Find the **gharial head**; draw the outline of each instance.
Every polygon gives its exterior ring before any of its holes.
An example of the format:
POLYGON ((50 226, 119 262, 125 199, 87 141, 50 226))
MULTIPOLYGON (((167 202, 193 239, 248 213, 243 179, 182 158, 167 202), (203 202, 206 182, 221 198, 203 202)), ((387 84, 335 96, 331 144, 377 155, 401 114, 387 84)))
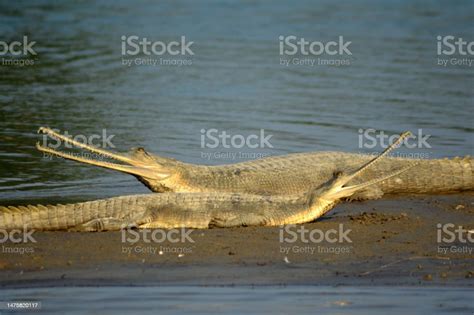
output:
POLYGON ((43 126, 37 131, 54 139, 68 143, 91 152, 104 159, 108 159, 121 162, 126 164, 122 164, 75 155, 70 152, 62 152, 37 143, 36 148, 43 152, 79 162, 115 170, 133 175, 150 189, 155 192, 159 192, 174 191, 179 181, 181 167, 184 163, 178 161, 171 158, 162 157, 150 154, 142 148, 133 149, 130 156, 121 155, 114 153, 89 145, 79 142, 73 139, 60 134, 49 128, 43 126))
POLYGON ((332 179, 320 186, 309 192, 310 201, 316 198, 324 199, 330 202, 336 202, 341 199, 350 197, 357 192, 367 188, 368 187, 376 184, 396 176, 410 169, 418 164, 416 160, 401 169, 393 171, 387 174, 384 174, 367 181, 357 184, 349 185, 350 181, 358 177, 368 169, 372 167, 388 154, 402 143, 402 141, 412 134, 408 131, 401 134, 399 138, 379 155, 355 170, 346 174, 341 172, 335 172, 332 179))

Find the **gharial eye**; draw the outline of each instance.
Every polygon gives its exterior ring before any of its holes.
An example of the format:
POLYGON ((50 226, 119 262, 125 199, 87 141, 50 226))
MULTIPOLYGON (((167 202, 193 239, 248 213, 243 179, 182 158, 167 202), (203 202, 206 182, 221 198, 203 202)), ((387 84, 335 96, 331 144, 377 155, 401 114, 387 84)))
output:
POLYGON ((335 171, 333 174, 334 177, 337 178, 342 176, 343 174, 343 172, 341 171, 335 171))

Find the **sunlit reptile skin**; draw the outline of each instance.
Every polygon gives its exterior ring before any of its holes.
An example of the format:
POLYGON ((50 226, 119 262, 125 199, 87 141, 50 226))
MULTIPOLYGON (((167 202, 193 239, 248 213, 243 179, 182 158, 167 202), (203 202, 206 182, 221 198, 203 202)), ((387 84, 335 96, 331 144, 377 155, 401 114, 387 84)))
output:
MULTIPOLYGON (((153 191, 160 192, 169 190, 179 192, 236 192, 275 195, 273 194, 287 195, 296 194, 327 182, 336 171, 349 172, 370 160, 371 156, 339 152, 315 152, 313 153, 302 153, 279 156, 233 164, 216 166, 203 166, 183 163, 175 160, 156 157, 156 163, 160 165, 162 169, 171 174, 170 178, 160 181, 152 180, 142 177, 138 178, 153 191)), ((474 159, 470 157, 463 158, 420 160, 416 167, 398 176, 376 185, 357 196, 362 199, 373 199, 378 198, 385 194, 406 194, 411 193, 422 194, 455 192, 474 189, 474 159)), ((384 174, 403 167, 414 161, 411 159, 387 157, 358 178, 358 182, 362 182, 374 178, 375 174, 384 174)))
MULTIPOLYGON (((323 215, 343 199, 362 192, 363 198, 376 198, 385 193, 412 192, 416 193, 431 192, 447 192, 473 188, 473 160, 469 158, 449 160, 418 161, 390 158, 386 155, 411 134, 405 131, 396 142, 374 159, 367 156, 342 153, 315 153, 297 154, 223 166, 196 166, 148 154, 143 150, 137 150, 131 158, 103 153, 131 165, 127 167, 90 161, 86 163, 128 171, 133 170, 135 175, 162 176, 159 185, 167 190, 190 191, 186 192, 125 196, 95 201, 64 205, 0 207, 0 228, 7 229, 66 230, 95 231, 120 229, 130 225, 141 228, 172 228, 179 227, 198 228, 258 225, 270 226, 313 221, 323 215)), ((154 183, 138 177, 154 188, 154 183)), ((40 147, 44 152, 50 149, 40 147)))
POLYGON ((360 178, 384 161, 383 154, 346 174, 339 172, 335 174, 326 182, 303 193, 288 195, 275 195, 271 196, 240 193, 212 192, 182 193, 168 193, 124 196, 95 201, 64 205, 0 207, 0 229, 17 229, 26 228, 38 230, 70 230, 89 231, 116 230, 129 226, 144 228, 170 228, 183 227, 194 228, 252 226, 269 226, 310 222, 320 217, 330 210, 341 200, 369 187, 397 178, 419 166, 415 164, 381 175, 374 174, 362 184, 360 178))
POLYGON ((269 226, 294 223, 302 223, 314 220, 333 208, 337 201, 329 201, 318 197, 321 193, 317 190, 311 193, 301 194, 297 196, 263 196, 243 194, 211 193, 168 193, 124 196, 94 201, 62 205, 39 205, 0 207, 0 228, 4 229, 63 230, 88 231, 117 230, 125 227, 134 226, 141 228, 175 228, 179 227, 196 228, 250 226, 269 226))
MULTIPOLYGON (((260 194, 265 195, 295 195, 321 185, 331 179, 335 172, 349 173, 374 157, 373 156, 340 152, 319 152, 290 154, 226 165, 207 166, 184 163, 173 159, 151 154, 140 148, 135 150, 129 157, 79 143, 46 127, 41 127, 38 132, 101 155, 106 158, 122 162, 123 165, 104 161, 78 158, 66 152, 62 152, 37 144, 40 151, 84 163, 116 170, 134 175, 154 192, 214 192, 260 194)), ((384 194, 393 194, 418 193, 418 194, 455 192, 474 189, 474 159, 470 157, 463 158, 418 160, 417 167, 358 193, 352 198, 365 199, 378 199, 384 194)), ((357 179, 359 183, 373 179, 376 174, 386 174, 414 163, 412 159, 386 157, 357 179)))

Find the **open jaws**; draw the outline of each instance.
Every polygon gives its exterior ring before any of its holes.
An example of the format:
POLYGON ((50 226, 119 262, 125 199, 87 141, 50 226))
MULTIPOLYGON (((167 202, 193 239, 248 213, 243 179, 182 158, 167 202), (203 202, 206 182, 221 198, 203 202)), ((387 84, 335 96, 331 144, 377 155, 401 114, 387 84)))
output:
POLYGON ((339 198, 343 198, 348 197, 352 195, 356 192, 361 190, 367 187, 384 181, 405 172, 413 167, 419 163, 416 161, 401 169, 360 184, 348 186, 346 186, 348 182, 364 173, 368 169, 373 166, 394 149, 400 145, 402 141, 412 134, 408 131, 401 134, 399 138, 379 155, 362 166, 350 174, 347 175, 343 174, 337 174, 332 185, 334 189, 330 193, 332 197, 339 198))
POLYGON ((146 163, 140 160, 114 153, 89 145, 76 141, 75 140, 60 134, 47 127, 39 127, 38 133, 46 134, 50 137, 73 145, 79 148, 95 153, 100 156, 124 163, 124 164, 102 161, 102 160, 83 157, 75 155, 73 152, 62 152, 40 144, 38 141, 36 144, 36 148, 40 151, 67 159, 83 163, 97 166, 122 172, 152 179, 162 180, 168 178, 171 174, 163 170, 163 168, 157 163, 146 163))

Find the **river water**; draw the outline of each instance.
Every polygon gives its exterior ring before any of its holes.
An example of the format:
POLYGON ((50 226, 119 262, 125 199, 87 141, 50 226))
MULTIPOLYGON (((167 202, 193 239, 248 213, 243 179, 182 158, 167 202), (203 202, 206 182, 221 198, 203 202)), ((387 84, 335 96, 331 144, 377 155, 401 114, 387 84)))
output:
MULTIPOLYGON (((133 177, 56 158, 49 159, 35 149, 35 142, 44 140, 36 131, 41 125, 56 128, 71 135, 112 137, 106 148, 122 152, 141 145, 152 152, 194 163, 210 164, 233 163, 256 157, 314 150, 339 150, 355 152, 373 152, 381 149, 361 146, 359 130, 375 129, 391 135, 407 130, 429 136, 429 147, 422 145, 407 151, 426 155, 431 158, 474 154, 473 65, 438 65, 437 36, 451 35, 473 41, 474 2, 404 1, 322 1, 159 1, 8 1, 0 4, 0 41, 22 41, 24 36, 34 42, 35 55, 23 56, 35 64, 22 66, 5 65, 3 55, 0 80, 0 203, 66 202, 148 192, 133 177), (192 55, 152 57, 169 65, 137 64, 127 65, 127 61, 153 62, 149 55, 123 56, 122 48, 123 36, 136 36, 154 41, 192 41, 192 55), (311 41, 350 41, 350 54, 333 56, 326 54, 312 60, 333 63, 329 65, 311 64, 306 55, 280 56, 279 37, 291 35, 311 41), (270 135, 271 146, 227 148, 221 143, 217 148, 202 147, 202 129, 237 135, 270 135)), ((196 309, 202 313, 251 313, 258 304, 267 313, 323 312, 330 314, 472 313, 472 300, 469 290, 450 288, 373 288, 289 287, 285 288, 141 287, 114 287, 110 288, 40 288, 2 291, 2 299, 40 300, 45 312, 62 314, 65 309, 82 313, 85 307, 95 314, 147 313, 196 309)))
MULTIPOLYGON (((39 126, 48 126, 73 135, 113 136, 106 148, 124 152, 133 147, 142 146, 153 152, 190 162, 208 164, 232 163, 255 157, 313 150, 340 150, 356 152, 375 152, 381 149, 359 146, 359 129, 377 129, 393 135, 405 130, 430 136, 428 143, 410 151, 434 157, 474 154, 473 126, 473 66, 437 66, 437 35, 452 35, 472 40, 474 3, 467 1, 444 4, 433 1, 338 1, 267 2, 263 1, 165 1, 157 3, 148 1, 82 1, 76 2, 40 1, 11 1, 0 5, 0 30, 4 41, 21 40, 26 35, 34 44, 35 56, 26 56, 35 63, 28 66, 1 66, 0 87, 0 165, 1 169, 0 202, 57 201, 80 200, 148 191, 132 177, 55 158, 50 161, 34 148, 35 142, 43 139, 35 133, 39 126), (352 54, 339 56, 321 55, 319 59, 345 61, 350 65, 280 65, 279 37, 291 35, 313 41, 337 41, 342 36, 352 54), (190 47, 194 55, 162 56, 166 60, 191 61, 191 65, 124 65, 122 61, 139 57, 145 63, 150 55, 122 56, 122 36, 136 36, 154 41, 180 41, 181 36, 194 43, 190 47), (269 136, 272 147, 248 148, 202 148, 201 129, 223 131, 231 135, 260 135, 260 128, 269 136)), ((309 56, 299 55, 300 64, 309 56)))
POLYGON ((177 287, 92 287, 62 288, 58 290, 49 288, 15 289, 2 291, 2 301, 39 301, 42 305, 33 313, 59 314, 180 314, 191 311, 196 314, 322 314, 348 314, 375 315, 384 314, 388 315, 409 314, 472 314, 474 306, 470 292, 460 288, 427 288, 421 289, 406 287, 334 287, 312 286, 270 287, 177 287))

